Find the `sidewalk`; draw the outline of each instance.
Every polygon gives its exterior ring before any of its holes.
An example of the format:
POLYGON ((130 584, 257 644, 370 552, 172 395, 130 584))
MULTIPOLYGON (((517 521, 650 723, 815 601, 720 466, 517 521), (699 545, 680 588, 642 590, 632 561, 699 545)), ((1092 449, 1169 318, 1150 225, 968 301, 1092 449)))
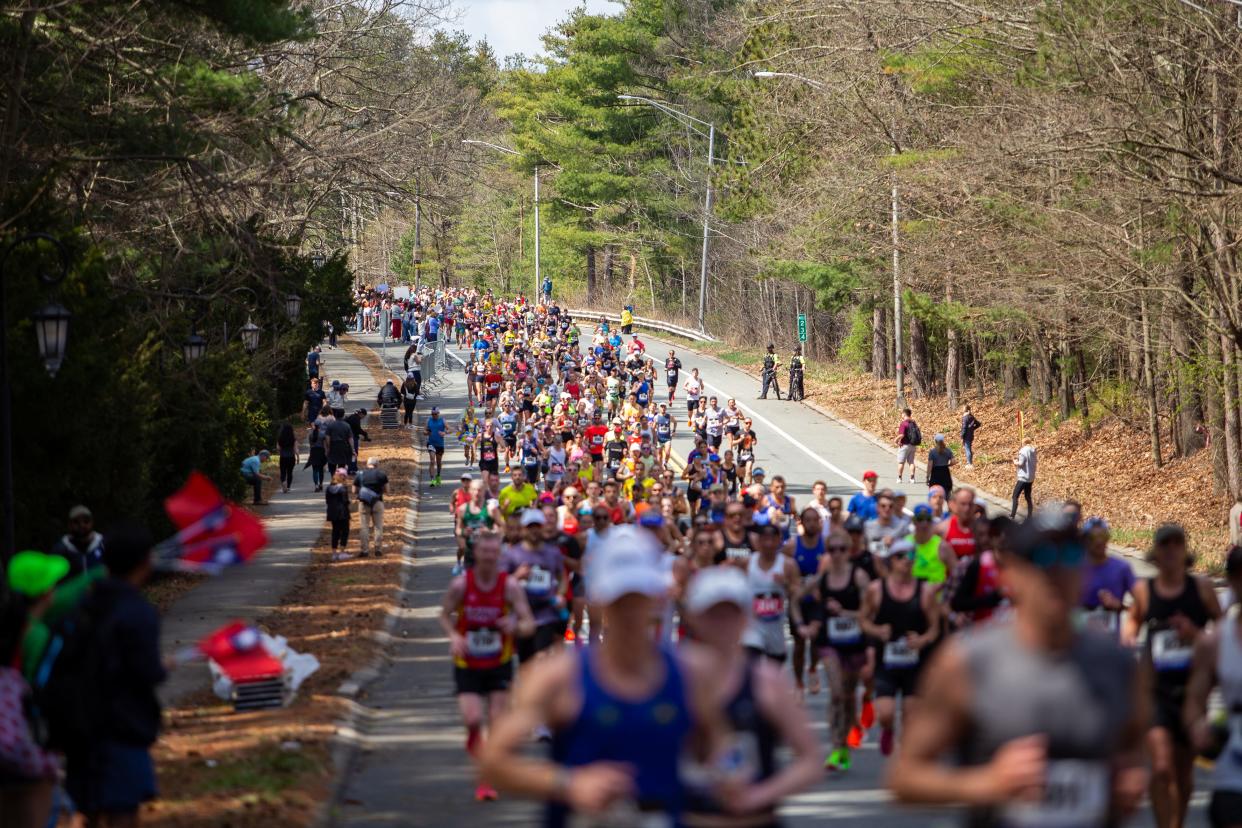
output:
MULTIPOLYGON (((162 619, 161 644, 166 655, 193 644, 232 619, 253 621, 274 609, 312 560, 311 552, 326 524, 323 494, 313 492, 310 468, 304 468, 308 453, 304 442, 301 448, 301 461, 295 469, 293 487, 288 494, 281 493, 278 479, 263 484, 269 503, 256 509, 269 534, 269 544, 250 564, 228 568, 221 575, 208 579, 174 602, 162 619)), ((354 408, 373 408, 378 391, 369 371, 358 359, 341 349, 324 350, 327 377, 350 385, 348 399, 354 408)), ((209 687, 209 672, 201 661, 177 667, 160 689, 161 702, 168 707, 189 694, 209 687)), ((365 458, 366 443, 362 443, 362 453, 365 458)), ((300 439, 305 429, 299 429, 300 439)))

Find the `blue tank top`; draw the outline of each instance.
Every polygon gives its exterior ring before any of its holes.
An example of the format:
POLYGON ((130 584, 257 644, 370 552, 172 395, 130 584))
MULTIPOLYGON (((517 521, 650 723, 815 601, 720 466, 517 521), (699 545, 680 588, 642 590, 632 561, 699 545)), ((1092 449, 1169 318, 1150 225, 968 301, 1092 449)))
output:
POLYGON ((817 573, 819 561, 824 551, 824 538, 820 536, 815 546, 807 548, 803 544, 801 537, 795 537, 795 543, 794 558, 799 568, 800 573, 805 577, 817 573))
MULTIPOLYGON (((550 750, 554 762, 570 768, 583 766, 598 761, 611 761, 631 764, 637 770, 635 782, 637 804, 642 810, 661 811, 672 815, 676 823, 683 808, 684 794, 679 772, 679 762, 691 724, 680 668, 671 652, 662 650, 666 674, 664 682, 649 699, 634 702, 616 698, 599 684, 593 673, 593 650, 587 647, 579 659, 583 702, 577 720, 554 733, 550 750)), ((544 823, 551 828, 561 828, 567 824, 568 810, 562 803, 550 803, 544 823)))

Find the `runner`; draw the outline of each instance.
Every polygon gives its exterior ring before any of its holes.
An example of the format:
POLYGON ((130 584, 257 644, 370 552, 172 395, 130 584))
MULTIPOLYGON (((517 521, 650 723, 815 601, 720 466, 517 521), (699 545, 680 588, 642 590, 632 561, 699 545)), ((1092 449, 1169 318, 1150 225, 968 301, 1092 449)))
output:
MULTIPOLYGON (((514 636, 529 636, 535 631, 535 621, 520 585, 498 569, 501 539, 493 531, 481 531, 474 539, 475 565, 463 574, 455 575, 444 596, 439 617, 440 626, 449 640, 458 705, 467 732, 466 751, 475 759, 483 742, 484 719, 494 728, 504 712, 513 675, 512 657, 514 636)), ((474 796, 480 801, 497 799, 496 791, 480 780, 474 796)))
POLYGON ((1165 524, 1157 529, 1153 541, 1153 557, 1158 575, 1135 584, 1123 641, 1135 642, 1140 626, 1146 625, 1147 641, 1143 656, 1144 670, 1151 679, 1155 718, 1146 739, 1151 761, 1151 799, 1157 825, 1161 828, 1179 828, 1183 826, 1193 787, 1193 768, 1194 756, 1182 716, 1194 645, 1208 623, 1221 618, 1221 610, 1210 581, 1187 572, 1192 562, 1187 551, 1185 533, 1179 525, 1165 524))
POLYGON ((1087 553, 1085 566, 1083 590, 1079 606, 1084 612, 1084 622, 1115 637, 1119 637, 1121 617, 1127 597, 1133 595, 1136 581, 1130 565, 1123 559, 1109 555, 1108 550, 1110 531, 1107 521, 1100 517, 1090 517, 1084 522, 1083 532, 1087 553))
POLYGON ((1010 621, 990 624, 947 642, 927 670, 918 715, 908 719, 899 752, 889 766, 888 783, 901 802, 968 805, 970 826, 1076 826, 1101 828, 1119 824, 1137 805, 1145 784, 1142 745, 1147 710, 1132 657, 1115 642, 1091 632, 1076 632, 1072 614, 1081 590, 1082 547, 1075 532, 1050 520, 1045 527, 1013 527, 1003 544, 1002 564, 1014 598, 1015 614, 1010 621))
MULTIPOLYGON (((475 537, 479 532, 494 529, 501 518, 495 504, 487 502, 484 482, 471 480, 468 485, 469 500, 458 507, 455 516, 455 533, 457 544, 457 561, 453 571, 454 576, 473 566, 475 537)), ((463 476, 463 481, 467 480, 468 476, 463 476)))
POLYGON ((678 765, 693 736, 709 756, 722 740, 723 725, 711 693, 717 682, 713 663, 697 650, 673 654, 661 649, 648 633, 647 622, 667 588, 665 575, 658 563, 659 551, 637 528, 621 527, 588 556, 588 599, 601 609, 608 632, 599 646, 561 651, 533 668, 520 684, 511 711, 494 728, 481 753, 483 777, 501 790, 548 802, 544 825, 554 828, 571 824, 571 815, 596 815, 603 824, 638 824, 642 814, 665 814, 663 824, 678 824, 686 800, 678 765), (545 721, 553 732, 551 758, 535 758, 524 751, 527 734, 545 721))
POLYGON ((905 537, 915 547, 915 559, 912 571, 914 577, 929 584, 939 591, 943 588, 948 575, 954 571, 957 563, 957 558, 952 547, 940 536, 934 533, 933 523, 934 517, 930 506, 926 504, 917 504, 912 515, 913 533, 905 537))
POLYGON ((899 538, 888 550, 889 574, 868 585, 859 616, 863 632, 877 641, 875 677, 875 712, 881 728, 880 750, 885 757, 892 753, 899 695, 902 723, 909 723, 917 707, 915 695, 922 664, 922 652, 940 633, 940 609, 933 590, 927 588, 912 575, 915 553, 913 543, 899 538))
POLYGON ((962 558, 975 554, 976 545, 972 527, 975 520, 975 493, 973 489, 962 487, 954 491, 949 503, 950 515, 938 525, 936 530, 949 544, 958 558, 962 558))
MULTIPOLYGON (((795 562, 801 579, 801 617, 806 621, 815 617, 815 598, 812 591, 820 572, 825 549, 825 543, 820 515, 816 509, 808 506, 800 515, 800 533, 795 533, 782 549, 783 553, 795 562)), ((820 687, 818 672, 818 659, 813 635, 803 639, 790 609, 789 624, 793 648, 792 666, 795 684, 800 694, 803 688, 803 674, 806 669, 810 694, 818 694, 820 687), (809 647, 810 651, 809 665, 806 651, 809 647)))
POLYGON ((1231 828, 1242 824, 1242 610, 1235 601, 1242 593, 1242 547, 1234 545, 1226 552, 1226 575, 1235 600, 1222 622, 1196 642, 1184 713, 1184 721, 1196 751, 1216 754, 1213 773, 1213 793, 1208 813, 1213 828, 1231 828), (1223 729, 1209 715, 1209 696, 1216 685, 1221 689, 1226 717, 1223 729))
POLYGON ((680 359, 676 355, 675 350, 670 349, 664 365, 668 395, 667 402, 671 405, 674 400, 682 366, 680 359))
POLYGON ((472 469, 476 464, 477 445, 481 426, 475 413, 473 405, 468 404, 457 429, 457 437, 463 449, 465 466, 472 469))
POLYGON ((568 610, 565 593, 564 562, 560 549, 546 542, 544 536, 545 516, 540 509, 528 508, 520 516, 521 543, 506 545, 501 556, 501 568, 514 576, 524 589, 537 625, 533 633, 517 638, 517 651, 522 672, 542 653, 558 646, 562 642, 567 624, 568 610))
POLYGON ((792 625, 802 639, 809 638, 809 633, 803 617, 800 597, 801 581, 798 566, 791 558, 779 554, 781 545, 781 530, 769 521, 755 526, 756 552, 746 563, 747 580, 752 594, 752 609, 750 622, 741 641, 750 652, 783 664, 787 657, 783 623, 788 610, 792 620, 792 625))
POLYGON ((739 644, 749 616, 751 594, 745 576, 731 568, 710 568, 693 576, 684 603, 695 642, 701 642, 714 664, 713 706, 723 710, 730 731, 728 753, 737 759, 730 771, 735 783, 747 785, 745 790, 729 797, 727 805, 709 789, 691 785, 683 825, 710 828, 748 828, 779 825, 776 809, 784 798, 807 788, 821 776, 821 755, 806 714, 787 674, 767 660, 747 654, 739 644), (776 751, 783 744, 792 748, 793 761, 778 769, 776 751))
MULTIPOLYGON (((828 554, 822 557, 813 589, 810 629, 815 647, 824 665, 829 691, 827 718, 833 748, 824 765, 830 770, 847 771, 851 766, 849 734, 857 725, 857 695, 860 678, 874 669, 874 656, 863 635, 860 623, 862 600, 869 582, 868 574, 850 559, 850 540, 844 531, 834 530, 823 543, 828 554)), ((861 731, 856 740, 861 743, 861 731)))

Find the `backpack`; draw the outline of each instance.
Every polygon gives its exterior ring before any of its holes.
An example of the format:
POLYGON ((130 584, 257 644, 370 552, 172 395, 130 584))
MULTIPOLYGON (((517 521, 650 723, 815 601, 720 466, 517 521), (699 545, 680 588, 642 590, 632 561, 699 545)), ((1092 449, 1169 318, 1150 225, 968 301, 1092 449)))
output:
POLYGON ((110 718, 105 690, 112 651, 108 638, 115 623, 111 607, 103 604, 93 588, 74 609, 53 625, 49 641, 32 681, 32 716, 36 737, 43 746, 56 751, 69 752, 98 743, 103 727, 110 718))
POLYGON ((906 431, 906 438, 909 445, 918 446, 922 444, 922 438, 921 431, 916 421, 912 419, 908 423, 906 431))

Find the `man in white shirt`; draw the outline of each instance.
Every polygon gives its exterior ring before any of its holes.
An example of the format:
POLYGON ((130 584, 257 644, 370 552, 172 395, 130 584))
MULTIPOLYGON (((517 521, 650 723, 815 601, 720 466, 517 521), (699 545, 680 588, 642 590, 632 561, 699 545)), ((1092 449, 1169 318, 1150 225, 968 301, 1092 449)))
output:
POLYGON ((1012 495, 1011 512, 1011 519, 1016 516, 1020 496, 1024 496, 1028 510, 1027 517, 1031 516, 1033 510, 1032 487, 1035 480, 1037 462, 1036 449, 1030 437, 1023 439, 1023 445, 1013 463, 1016 468, 1016 480, 1012 495))

